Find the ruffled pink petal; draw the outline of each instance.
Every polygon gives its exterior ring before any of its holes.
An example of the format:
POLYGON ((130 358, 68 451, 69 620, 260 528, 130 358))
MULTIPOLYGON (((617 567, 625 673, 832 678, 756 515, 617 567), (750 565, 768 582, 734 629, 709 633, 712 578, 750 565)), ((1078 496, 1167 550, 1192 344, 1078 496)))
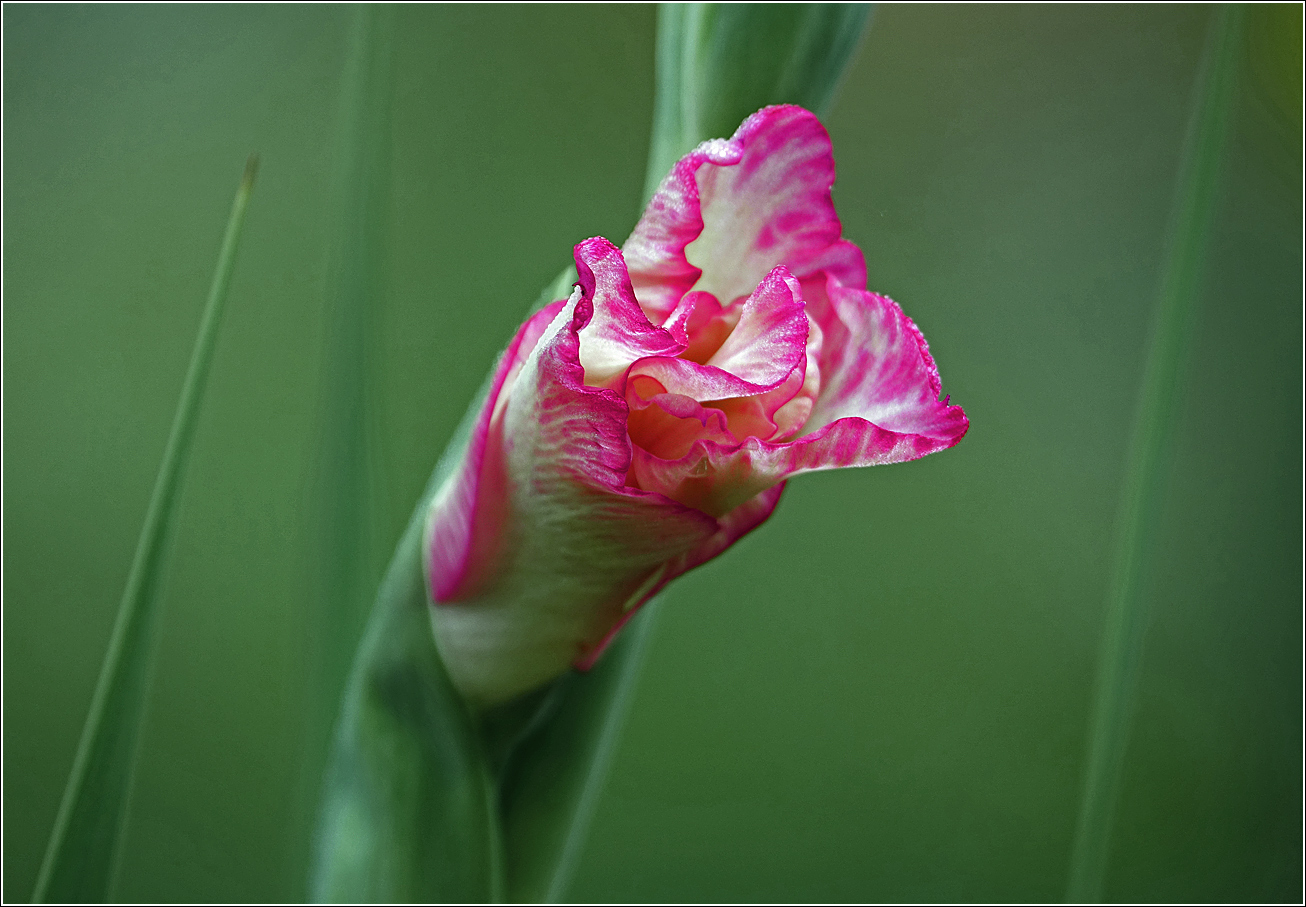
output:
POLYGON ((584 368, 585 383, 591 386, 604 387, 619 383, 631 363, 643 357, 678 354, 686 345, 669 330, 652 325, 637 301, 621 251, 604 238, 596 237, 576 245, 574 254, 580 285, 594 313, 580 336, 580 361, 584 368))
POLYGON ((436 500, 428 536, 438 646, 456 684, 474 703, 500 702, 558 674, 594 649, 668 563, 703 543, 720 529, 716 520, 662 496, 624 486, 632 451, 626 432, 627 405, 616 392, 585 386, 580 337, 594 319, 595 302, 582 288, 554 318, 519 372, 505 403, 484 433, 479 458, 471 458, 453 489, 436 500), (470 537, 479 566, 473 581, 447 581, 439 571, 466 560, 469 546, 458 542, 470 537))
POLYGON ((682 251, 687 261, 703 271, 695 288, 714 293, 724 304, 747 294, 775 265, 784 264, 799 280, 824 270, 848 286, 865 286, 865 264, 861 252, 854 244, 841 240, 841 227, 830 193, 835 177, 835 167, 829 135, 814 115, 798 106, 767 107, 747 119, 730 140, 744 149, 739 162, 730 166, 708 165, 696 171, 703 232, 682 251))
POLYGON ((665 323, 666 329, 685 344, 685 349, 679 354, 679 358, 702 364, 707 362, 720 348, 733 330, 738 320, 740 305, 725 309, 711 293, 691 291, 684 295, 665 323))
POLYGON ((831 278, 826 288, 833 317, 824 324, 821 390, 804 431, 809 434, 844 417, 857 416, 889 431, 959 441, 969 425, 961 407, 940 403, 941 380, 922 333, 893 300, 868 291, 843 287, 831 278))
POLYGON ((914 459, 956 445, 966 433, 969 424, 961 407, 937 400, 941 388, 938 373, 921 333, 892 300, 863 290, 847 289, 831 278, 821 302, 831 308, 822 334, 821 389, 801 436, 786 443, 750 437, 736 444, 706 438, 695 442, 681 458, 665 458, 636 446, 630 471, 641 487, 657 492, 713 515, 725 513, 767 488, 797 473, 844 467, 878 465, 914 459))
MULTIPOLYGON (((704 364, 685 358, 651 357, 635 362, 630 371, 630 380, 642 375, 654 379, 668 392, 700 401, 709 401, 758 395, 779 387, 805 362, 808 337, 808 326, 799 285, 782 266, 766 277, 740 309, 737 323, 724 342, 704 364)), ((771 411, 789 399, 798 388, 796 384, 788 395, 773 404, 771 411)), ((701 302, 715 307, 715 299, 708 297, 701 302)))
MULTIPOLYGON (((723 413, 730 431, 737 439, 756 437, 766 440, 775 440, 787 435, 792 435, 799 426, 793 423, 794 414, 788 410, 784 416, 778 416, 778 411, 792 402, 804 383, 804 373, 801 361, 780 385, 759 395, 714 401, 705 405, 713 407, 723 413)), ((811 410, 809 406, 802 414, 811 410)))
POLYGON ((881 465, 915 459, 954 446, 964 433, 964 427, 952 437, 938 437, 889 431, 858 417, 846 417, 824 427, 817 432, 790 442, 767 442, 752 437, 737 445, 724 445, 711 441, 697 441, 686 455, 677 460, 663 460, 636 447, 632 471, 643 488, 654 489, 668 497, 710 514, 723 514, 770 487, 799 473, 847 467, 881 465))
POLYGON ((829 192, 836 175, 829 136, 814 115, 799 107, 784 105, 765 108, 748 118, 731 139, 706 142, 680 160, 661 185, 623 248, 638 300, 653 321, 661 324, 691 287, 712 292, 725 304, 747 295, 774 266, 785 263, 800 280, 822 271, 836 276, 845 286, 866 286, 865 260, 858 246, 841 239, 841 227, 829 192))
MULTIPOLYGON (((626 426, 632 443, 662 458, 675 459, 687 453, 697 439, 708 439, 727 444, 736 443, 744 437, 731 432, 725 413, 719 409, 707 408, 687 396, 670 393, 655 379, 640 374, 627 384, 627 399, 630 411, 626 426)), ((639 486, 632 475, 627 474, 627 485, 639 486)))
POLYGON ((808 338, 808 322, 799 284, 786 267, 778 265, 764 277, 743 306, 735 328, 707 363, 754 384, 772 386, 786 377, 803 362, 808 338))
POLYGON ((686 292, 693 287, 702 272, 685 258, 684 248, 698 237, 703 228, 696 172, 705 165, 720 166, 735 164, 741 157, 744 149, 732 140, 715 139, 703 143, 677 162, 655 193, 622 250, 637 297, 651 320, 660 324, 672 313, 686 292))
POLYGON ((776 432, 768 440, 781 441, 788 440, 797 435, 808 421, 821 385, 821 370, 820 361, 824 345, 824 333, 818 321, 812 317, 805 304, 805 310, 808 317, 808 333, 803 370, 803 381, 797 392, 787 398, 783 405, 769 414, 776 425, 776 432))
POLYGON ((676 394, 695 400, 714 400, 759 394, 783 381, 786 376, 782 374, 769 384, 754 384, 718 368, 672 357, 651 357, 637 361, 630 369, 628 382, 641 378, 653 380, 663 387, 665 392, 676 394))

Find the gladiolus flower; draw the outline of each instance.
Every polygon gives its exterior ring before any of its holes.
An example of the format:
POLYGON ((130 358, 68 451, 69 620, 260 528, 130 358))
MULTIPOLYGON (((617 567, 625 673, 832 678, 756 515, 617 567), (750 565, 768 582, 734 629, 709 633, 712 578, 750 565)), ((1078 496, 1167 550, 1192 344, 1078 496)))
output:
POLYGON ((427 528, 427 571, 437 645, 455 683, 471 703, 501 703, 576 666, 586 669, 635 610, 671 579, 719 554, 770 516, 789 476, 808 471, 903 462, 954 446, 969 428, 962 408, 940 400, 940 378, 923 336, 892 299, 867 291, 864 256, 842 233, 830 194, 835 172, 829 136, 814 115, 796 106, 766 107, 746 120, 731 139, 707 141, 675 164, 622 250, 598 237, 575 246, 578 281, 572 294, 529 317, 502 356, 464 457, 433 501, 427 528))

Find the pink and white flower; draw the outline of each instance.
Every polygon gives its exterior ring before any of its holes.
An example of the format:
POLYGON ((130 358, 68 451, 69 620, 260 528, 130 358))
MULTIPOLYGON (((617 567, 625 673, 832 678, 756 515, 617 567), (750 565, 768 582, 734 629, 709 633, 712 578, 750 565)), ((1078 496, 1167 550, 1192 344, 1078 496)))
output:
POLYGON ((675 164, 622 250, 598 237, 575 246, 578 282, 569 299, 556 301, 527 319, 501 358, 465 456, 433 501, 426 534, 427 571, 437 645, 456 686, 476 705, 500 703, 564 672, 570 665, 586 669, 635 610, 671 579, 716 556, 771 515, 789 477, 806 471, 907 461, 954 446, 969 428, 962 408, 940 400, 940 378, 923 336, 894 301, 867 290, 863 253, 844 238, 829 192, 836 176, 829 136, 814 115, 798 107, 766 107, 746 120, 731 139, 707 141, 675 164))

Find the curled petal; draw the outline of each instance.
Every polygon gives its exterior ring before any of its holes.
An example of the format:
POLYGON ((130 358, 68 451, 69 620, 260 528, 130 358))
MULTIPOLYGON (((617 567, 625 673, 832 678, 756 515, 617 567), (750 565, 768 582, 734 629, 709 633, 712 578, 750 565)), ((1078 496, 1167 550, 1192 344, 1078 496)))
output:
MULTIPOLYGON (((630 409, 628 431, 632 443, 662 458, 675 459, 687 453, 695 441, 705 438, 728 444, 737 443, 741 439, 729 427, 726 413, 719 409, 707 408, 690 398, 679 394, 667 393, 658 380, 641 374, 627 384, 627 397, 630 409)), ((627 483, 639 487, 633 476, 628 474, 627 483)))
POLYGON ((724 309, 712 294, 698 291, 690 291, 684 295, 664 323, 664 327, 686 346, 679 357, 701 363, 705 362, 718 350, 734 327, 735 317, 724 309))
MULTIPOLYGON (((705 364, 690 359, 660 356, 648 358, 633 364, 630 377, 646 376, 657 380, 666 391, 700 401, 718 400, 756 395, 779 387, 805 362, 808 337, 808 326, 799 285, 783 267, 777 267, 761 283, 739 311, 737 324, 705 364)), ((794 396, 792 392, 775 406, 794 396)))
POLYGON ((846 417, 824 427, 817 432, 790 442, 767 442, 752 437, 737 445, 727 446, 711 441, 697 441, 688 453, 677 460, 662 460, 636 447, 632 469, 642 487, 659 490, 664 495, 713 515, 727 513, 748 499, 797 474, 845 467, 883 465, 916 459, 957 444, 965 428, 951 438, 889 431, 858 417, 846 417))
POLYGON ((577 245, 574 250, 579 282, 590 311, 589 319, 580 337, 579 355, 587 385, 603 387, 618 383, 634 360, 644 357, 680 353, 685 345, 669 331, 651 324, 636 299, 621 252, 606 239, 596 236, 577 245))
POLYGON ((843 287, 831 278, 826 287, 831 313, 824 326, 821 390, 804 432, 812 433, 847 416, 857 416, 889 431, 959 441, 969 426, 961 407, 940 403, 941 380, 922 333, 893 300, 868 291, 843 287))
POLYGON ((723 413, 732 434, 738 439, 756 437, 767 440, 775 440, 794 433, 810 410, 810 405, 804 409, 796 396, 804 384, 804 373, 801 361, 781 384, 763 393, 753 396, 719 400, 707 404, 723 413), (791 407, 791 403, 800 405, 791 407))
POLYGON ((756 384, 773 386, 786 377, 803 362, 808 338, 808 323, 799 284, 785 266, 777 266, 761 281, 741 309, 738 324, 707 363, 756 384))
POLYGON ((684 253, 685 247, 699 236, 703 227, 696 172, 705 165, 727 166, 738 162, 744 151, 734 140, 715 139, 705 142, 679 160, 657 190, 622 250, 640 303, 653 321, 660 323, 667 318, 699 278, 701 270, 687 260, 684 253))
POLYGON ((821 387, 802 434, 793 441, 769 441, 755 434, 734 445, 711 437, 698 440, 681 456, 673 459, 636 446, 631 471, 640 486, 714 515, 723 514, 775 484, 799 473, 843 467, 879 465, 915 459, 957 444, 969 426, 962 408, 938 401, 940 385, 937 369, 919 330, 892 300, 866 291, 844 288, 831 278, 827 286, 829 310, 822 336, 821 387))
POLYGON ((784 264, 801 280, 824 270, 848 286, 866 286, 865 258, 855 244, 841 239, 841 227, 830 193, 836 174, 829 135, 814 115, 796 106, 782 105, 762 109, 747 119, 731 139, 706 142, 680 160, 659 188, 623 249, 639 301, 652 320, 661 324, 691 288, 711 292, 725 304, 747 295, 774 266, 784 264))
MULTIPOLYGON (((660 458, 675 459, 685 455, 696 440, 712 440, 722 444, 736 444, 749 437, 771 440, 788 440, 802 425, 811 409, 811 398, 802 396, 805 376, 800 364, 779 384, 768 390, 724 398, 709 393, 709 402, 701 402, 692 395, 671 392, 649 373, 632 376, 627 386, 627 400, 630 407, 629 434, 634 445, 660 458)), ((632 473, 631 484, 640 485, 632 473)))

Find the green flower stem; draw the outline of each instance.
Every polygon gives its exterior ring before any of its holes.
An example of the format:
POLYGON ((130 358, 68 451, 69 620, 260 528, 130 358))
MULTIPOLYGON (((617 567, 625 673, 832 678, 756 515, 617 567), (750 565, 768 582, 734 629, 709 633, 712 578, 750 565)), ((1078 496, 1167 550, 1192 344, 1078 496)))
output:
POLYGON ((508 895, 511 902, 557 902, 563 900, 576 870, 637 684, 657 610, 657 599, 646 604, 590 672, 562 677, 540 707, 540 719, 502 775, 502 804, 509 858, 508 895))
POLYGON ((257 166, 257 156, 250 156, 235 197, 191 360, 107 651, 33 895, 35 901, 99 902, 110 898, 131 784, 143 704, 147 691, 160 583, 166 568, 177 503, 194 436, 197 419, 257 166))
MULTIPOLYGON (((554 901, 562 899, 575 872, 638 679, 657 608, 650 602, 590 672, 570 674, 544 690, 484 714, 471 714, 452 687, 433 644, 420 549, 423 523, 432 495, 462 458, 468 436, 489 390, 486 384, 436 470, 384 580, 348 684, 326 781, 310 888, 316 900, 387 901, 489 900, 554 901)), ((820 112, 827 108, 868 17, 866 6, 698 6, 664 5, 659 12, 657 99, 646 194, 650 195, 676 159, 704 138, 730 134, 746 116, 768 103, 795 102, 820 112)), ((542 294, 535 308, 567 296, 576 275, 569 268, 542 294)))
POLYGON ((654 126, 646 175, 645 202, 678 159, 704 140, 730 136, 745 118, 765 105, 795 103, 825 117, 871 16, 872 4, 774 4, 662 3, 658 10, 654 126))
MULTIPOLYGON (((381 584, 345 690, 326 772, 309 880, 310 896, 318 902, 488 902, 505 898, 507 872, 496 771, 508 754, 495 752, 493 736, 485 732, 486 716, 474 715, 452 686, 435 647, 421 553, 423 528, 432 497, 461 462, 473 428, 489 391, 491 374, 474 397, 418 503, 381 584)), ((569 267, 541 294, 532 311, 565 294, 576 275, 569 267)), ((515 717, 528 726, 533 714, 515 717)), ((518 736, 510 728, 505 734, 514 743, 518 736)))
POLYGON ((647 610, 638 625, 628 628, 627 648, 611 683, 614 688, 593 743, 592 755, 574 811, 561 844, 560 853, 547 889, 545 900, 550 904, 561 901, 570 883, 581 854, 604 783, 627 715, 647 649, 656 610, 647 610))
MULTIPOLYGON (((870 4, 663 4, 658 9, 655 112, 644 194, 646 202, 677 160, 706 138, 730 136, 744 118, 767 104, 795 103, 825 115, 870 19, 870 4)), ((518 798, 506 802, 507 833, 512 860, 508 890, 513 900, 557 902, 562 899, 573 876, 637 685, 661 603, 650 600, 586 678, 568 678, 557 694, 563 702, 545 730, 523 756, 518 779, 510 776, 504 783, 518 798)))
MULTIPOLYGON (((434 645, 422 565, 422 531, 431 493, 440 486, 434 480, 417 508, 385 576, 348 684, 327 778, 310 887, 313 900, 329 902, 483 902, 502 900, 505 874, 495 785, 472 716, 449 680, 434 645)), ((451 447, 461 454, 462 443, 451 447)))
POLYGON ((1157 320, 1141 392, 1139 414, 1131 446, 1120 513, 1094 703, 1091 711, 1087 768, 1072 854, 1067 899, 1072 902, 1095 902, 1101 900, 1109 857, 1110 837, 1138 683, 1149 609, 1142 591, 1159 524, 1168 467, 1173 459, 1176 407, 1187 359, 1217 191, 1235 79, 1241 12, 1237 7, 1225 6, 1214 10, 1201 72, 1195 86, 1194 105, 1180 170, 1170 245, 1163 272, 1157 320))

